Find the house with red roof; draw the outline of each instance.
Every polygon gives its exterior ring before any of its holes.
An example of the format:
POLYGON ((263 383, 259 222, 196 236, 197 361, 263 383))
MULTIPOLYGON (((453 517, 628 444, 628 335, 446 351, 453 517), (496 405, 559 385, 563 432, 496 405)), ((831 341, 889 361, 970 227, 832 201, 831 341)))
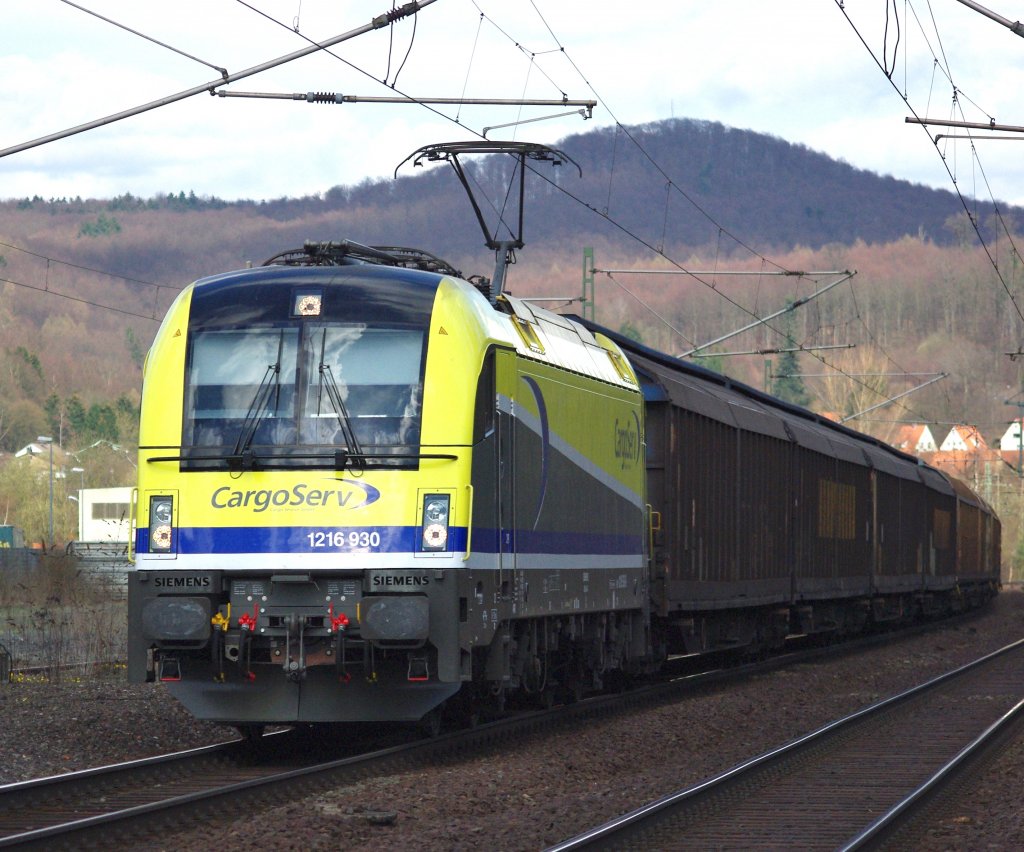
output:
POLYGON ((935 452, 939 449, 929 427, 925 424, 902 424, 891 442, 893 446, 904 452, 916 455, 935 452))
POLYGON ((971 483, 996 473, 1002 466, 1002 459, 999 451, 990 448, 976 426, 964 424, 952 427, 934 455, 929 459, 930 463, 952 475, 971 483))

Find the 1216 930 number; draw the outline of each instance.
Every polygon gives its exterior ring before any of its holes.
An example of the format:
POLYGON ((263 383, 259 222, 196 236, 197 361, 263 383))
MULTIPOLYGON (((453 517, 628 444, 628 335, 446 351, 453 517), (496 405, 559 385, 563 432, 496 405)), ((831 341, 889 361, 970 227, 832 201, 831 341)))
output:
POLYGON ((314 531, 306 534, 311 548, 376 548, 380 546, 380 533, 376 531, 364 531, 325 530, 321 531, 314 531))

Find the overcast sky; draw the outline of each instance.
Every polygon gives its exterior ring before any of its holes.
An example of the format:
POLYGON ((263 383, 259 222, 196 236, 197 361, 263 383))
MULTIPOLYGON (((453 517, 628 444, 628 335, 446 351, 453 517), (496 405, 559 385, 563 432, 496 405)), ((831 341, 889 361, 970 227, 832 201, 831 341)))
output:
MULTIPOLYGON (((833 0, 650 0, 640 3, 570 0, 437 0, 412 17, 333 48, 230 84, 229 91, 287 93, 323 90, 368 97, 396 94, 380 81, 386 77, 401 94, 422 97, 599 99, 591 121, 569 115, 490 132, 491 137, 553 143, 565 135, 615 123, 633 124, 673 117, 698 118, 771 134, 872 171, 950 190, 952 183, 926 131, 903 122, 909 111, 833 0)), ((400 161, 423 144, 473 138, 482 128, 566 111, 551 107, 439 107, 458 124, 417 105, 311 105, 302 102, 213 97, 206 92, 97 129, 0 157, 0 198, 140 195, 183 190, 227 199, 299 196, 392 173, 400 161)), ((104 22, 61 0, 5 0, 0 65, 0 148, 6 149, 218 80, 220 67, 234 74, 363 26, 390 6, 387 0, 173 0, 77 0, 80 5, 210 64, 205 65, 104 22)), ((888 31, 885 0, 846 0, 845 7, 870 48, 896 66, 892 78, 922 117, 952 118, 952 89, 941 68, 949 68, 967 119, 1024 126, 1024 40, 955 0, 889 2, 888 31)), ((965 194, 996 198, 1024 205, 1024 150, 1016 140, 978 140, 974 158, 968 141, 946 141, 946 160, 965 194)), ((989 7, 1012 21, 1024 16, 1024 2, 989 7)))

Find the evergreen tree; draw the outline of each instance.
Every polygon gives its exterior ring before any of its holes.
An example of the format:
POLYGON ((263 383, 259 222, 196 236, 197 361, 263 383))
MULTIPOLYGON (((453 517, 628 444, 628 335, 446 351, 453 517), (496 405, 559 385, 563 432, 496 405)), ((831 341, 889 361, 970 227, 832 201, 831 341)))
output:
POLYGON ((59 439, 62 432, 62 404, 60 398, 55 392, 51 392, 44 404, 44 410, 46 415, 49 428, 49 434, 59 439))
POLYGON ((774 395, 785 401, 802 406, 810 404, 810 397, 799 374, 799 367, 796 353, 788 351, 781 353, 778 363, 778 371, 773 387, 774 395))
POLYGON ((82 436, 86 429, 87 413, 83 404, 77 395, 73 395, 66 403, 66 416, 71 430, 78 436, 82 436))
POLYGON ((108 405, 94 404, 89 408, 86 420, 86 427, 89 440, 105 439, 111 441, 117 441, 119 437, 118 433, 117 420, 114 410, 108 405))
MULTIPOLYGON (((783 400, 801 406, 807 406, 811 400, 799 372, 797 353, 792 351, 785 351, 780 354, 777 368, 776 379, 773 385, 773 394, 783 400)), ((782 331, 784 335, 784 341, 783 346, 788 349, 798 345, 794 337, 794 315, 792 309, 782 316, 782 331)), ((793 304, 791 299, 788 304, 793 304)))

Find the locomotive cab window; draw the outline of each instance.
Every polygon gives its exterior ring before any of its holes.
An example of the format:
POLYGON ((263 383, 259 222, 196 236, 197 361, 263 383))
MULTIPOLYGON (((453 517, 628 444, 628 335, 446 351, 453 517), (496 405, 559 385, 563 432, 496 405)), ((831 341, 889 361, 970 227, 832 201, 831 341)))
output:
POLYGON ((236 330, 202 332, 193 341, 187 388, 186 445, 215 447, 234 442, 238 429, 254 406, 261 403, 258 437, 263 444, 288 421, 294 404, 295 370, 298 335, 297 329, 236 330))
POLYGON ((418 330, 383 329, 360 326, 309 326, 304 356, 305 402, 301 414, 305 431, 304 444, 344 444, 343 430, 339 428, 346 415, 353 422, 352 430, 358 443, 375 447, 417 445, 419 440, 421 394, 420 363, 424 335, 418 330), (337 390, 337 397, 331 393, 332 388, 337 390))
POLYGON ((365 465, 415 465, 420 439, 422 383, 429 312, 410 324, 408 312, 393 319, 363 305, 331 312, 327 294, 303 290, 289 293, 286 310, 243 327, 217 327, 218 323, 201 323, 202 316, 190 330, 187 361, 182 442, 185 469, 217 469, 249 463, 265 468, 333 468, 340 456, 365 458, 365 465))

